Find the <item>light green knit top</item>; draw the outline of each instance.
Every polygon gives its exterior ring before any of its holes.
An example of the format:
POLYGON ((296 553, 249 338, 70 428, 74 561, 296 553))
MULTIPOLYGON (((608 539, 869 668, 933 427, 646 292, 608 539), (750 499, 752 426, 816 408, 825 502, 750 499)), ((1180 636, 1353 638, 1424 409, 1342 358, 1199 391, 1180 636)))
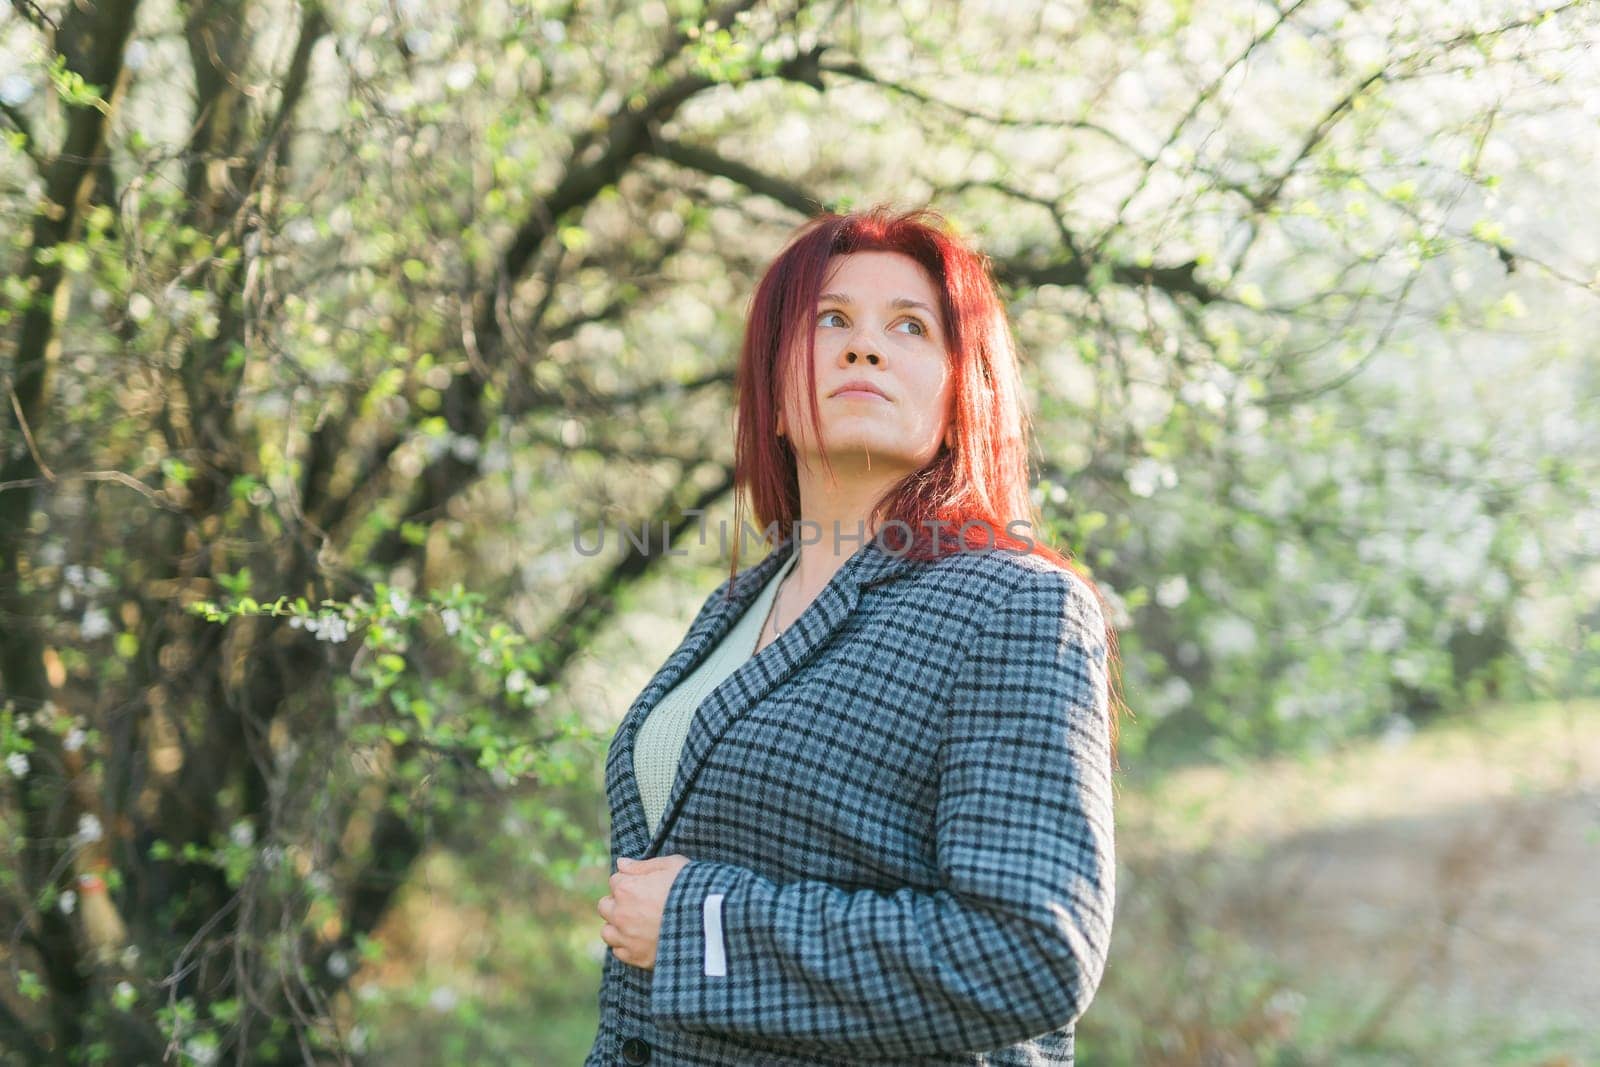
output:
POLYGON ((696 669, 660 699, 637 728, 634 745, 634 770, 650 833, 654 834, 665 809, 677 771, 679 758, 697 707, 720 683, 752 657, 778 587, 800 556, 798 550, 770 577, 765 587, 736 623, 696 669))

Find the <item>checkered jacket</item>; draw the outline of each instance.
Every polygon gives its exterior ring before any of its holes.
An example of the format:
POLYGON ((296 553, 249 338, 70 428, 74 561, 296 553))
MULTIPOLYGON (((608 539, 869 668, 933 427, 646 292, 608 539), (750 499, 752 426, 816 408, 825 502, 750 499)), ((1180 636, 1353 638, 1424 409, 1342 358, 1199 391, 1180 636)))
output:
POLYGON ((897 555, 877 539, 863 543, 783 635, 732 673, 697 708, 663 817, 651 836, 632 770, 634 733, 650 707, 708 656, 794 547, 792 536, 711 594, 680 643, 626 712, 605 758, 613 873, 619 857, 689 856, 667 894, 653 969, 634 967, 606 950, 599 996, 600 1024, 584 1067, 628 1065, 1073 1064, 1075 1022, 1091 1002, 1107 960, 1115 896, 1105 625, 1097 600, 1078 577, 1038 557, 995 548, 922 562, 897 555))

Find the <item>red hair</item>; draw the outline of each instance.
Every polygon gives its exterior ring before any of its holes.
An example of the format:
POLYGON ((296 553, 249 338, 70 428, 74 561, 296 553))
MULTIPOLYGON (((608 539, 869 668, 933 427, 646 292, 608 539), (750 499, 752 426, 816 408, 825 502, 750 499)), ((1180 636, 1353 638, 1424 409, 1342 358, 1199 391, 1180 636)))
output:
POLYGON ((805 405, 825 468, 832 473, 815 400, 815 316, 821 289, 833 257, 857 252, 884 251, 901 253, 918 263, 936 286, 954 373, 949 427, 951 439, 925 467, 900 480, 881 497, 868 520, 886 542, 894 529, 893 552, 924 560, 992 546, 1039 556, 1079 576, 1099 599, 1105 616, 1113 706, 1110 725, 1114 757, 1117 733, 1117 639, 1107 598, 1070 555, 1043 543, 1029 466, 1032 433, 1012 330, 987 255, 966 246, 939 212, 927 206, 902 212, 880 203, 857 212, 818 214, 800 227, 764 273, 753 294, 736 372, 735 533, 730 578, 738 572, 738 549, 745 531, 740 490, 748 494, 760 529, 787 535, 802 517, 796 461, 788 438, 776 435, 782 383, 793 381, 796 358, 805 366, 805 405), (1027 536, 1018 538, 1010 527, 1023 524, 1027 536))

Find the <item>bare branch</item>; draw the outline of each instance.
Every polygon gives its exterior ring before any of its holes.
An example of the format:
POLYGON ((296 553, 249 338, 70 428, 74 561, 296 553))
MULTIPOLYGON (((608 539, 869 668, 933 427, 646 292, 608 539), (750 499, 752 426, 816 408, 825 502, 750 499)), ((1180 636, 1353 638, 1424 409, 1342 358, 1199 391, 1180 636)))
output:
POLYGON ((654 154, 677 165, 703 173, 727 178, 744 186, 759 195, 765 196, 786 206, 804 217, 812 216, 827 208, 822 200, 797 184, 769 175, 746 163, 723 156, 713 150, 658 136, 654 144, 654 154))

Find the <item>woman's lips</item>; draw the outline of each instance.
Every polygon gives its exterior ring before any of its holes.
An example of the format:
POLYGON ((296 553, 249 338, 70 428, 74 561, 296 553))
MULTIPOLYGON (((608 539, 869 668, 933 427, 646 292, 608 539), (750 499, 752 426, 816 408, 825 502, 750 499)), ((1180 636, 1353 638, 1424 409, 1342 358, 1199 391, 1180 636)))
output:
POLYGON ((835 398, 844 399, 863 399, 887 402, 887 398, 878 393, 862 389, 846 389, 833 394, 835 398))

